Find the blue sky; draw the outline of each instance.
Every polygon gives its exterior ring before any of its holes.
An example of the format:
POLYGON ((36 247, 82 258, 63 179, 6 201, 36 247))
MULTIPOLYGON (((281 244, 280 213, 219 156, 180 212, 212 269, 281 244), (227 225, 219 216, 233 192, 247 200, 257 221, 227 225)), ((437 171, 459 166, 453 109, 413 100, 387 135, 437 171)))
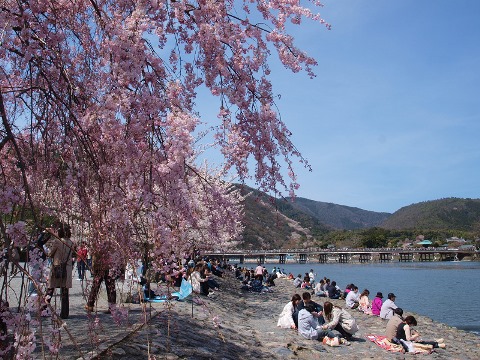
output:
POLYGON ((282 118, 293 132, 293 141, 314 168, 312 173, 297 167, 300 197, 357 207, 368 210, 392 212, 413 203, 447 197, 480 198, 480 0, 445 1, 437 0, 325 0, 321 16, 333 26, 331 31, 309 23, 295 32, 300 46, 317 59, 316 78, 312 80, 305 74, 292 75, 280 65, 272 67, 274 91, 282 95, 278 103, 282 118))
MULTIPOLYGON (((314 22, 304 22, 301 27, 293 27, 298 46, 317 59, 316 78, 311 80, 305 73, 293 74, 276 61, 271 64, 274 93, 282 95, 277 102, 282 118, 293 133, 292 140, 314 169, 311 173, 298 164, 296 169, 300 186, 296 196, 375 211, 394 212, 403 207, 414 203, 448 197, 480 198, 480 0, 325 0, 321 15, 333 28, 329 31, 314 22)), ((203 120, 216 114, 218 101, 206 102, 199 100, 199 109, 203 120)))

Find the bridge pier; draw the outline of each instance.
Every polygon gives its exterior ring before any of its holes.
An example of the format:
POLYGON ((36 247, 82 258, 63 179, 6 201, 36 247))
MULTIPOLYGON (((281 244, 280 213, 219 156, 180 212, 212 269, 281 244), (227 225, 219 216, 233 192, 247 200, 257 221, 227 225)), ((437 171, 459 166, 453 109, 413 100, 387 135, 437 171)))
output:
POLYGON ((286 254, 279 254, 279 264, 285 264, 286 262, 286 254))
POLYGON ((399 253, 399 261, 402 262, 412 262, 413 260, 413 254, 411 253, 399 253))
POLYGON ((434 259, 434 253, 420 253, 419 260, 420 261, 422 262, 427 261, 433 261, 434 259))
POLYGON ((360 253, 359 259, 360 263, 365 263, 370 261, 371 257, 371 255, 367 253, 362 253, 361 255, 360 253))
POLYGON ((240 264, 244 264, 245 262, 245 257, 244 255, 240 255, 239 258, 239 262, 240 264))
POLYGON ((392 255, 389 253, 381 253, 379 254, 380 258, 380 262, 390 262, 392 259, 392 255))
POLYGON ((299 255, 299 263, 304 264, 307 262, 307 254, 303 253, 302 253, 300 254, 299 255))
POLYGON ((338 262, 341 263, 348 263, 348 254, 344 254, 340 253, 339 255, 338 262))
POLYGON ((319 254, 319 263, 327 263, 328 261, 328 254, 319 254))

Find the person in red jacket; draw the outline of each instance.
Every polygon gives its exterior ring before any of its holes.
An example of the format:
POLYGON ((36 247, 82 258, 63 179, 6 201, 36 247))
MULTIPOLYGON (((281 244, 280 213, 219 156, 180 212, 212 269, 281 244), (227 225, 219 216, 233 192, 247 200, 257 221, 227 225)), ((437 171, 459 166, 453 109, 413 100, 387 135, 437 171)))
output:
POLYGON ((86 247, 83 243, 80 243, 76 253, 77 253, 76 260, 77 258, 77 266, 78 280, 84 281, 85 276, 86 263, 87 255, 88 251, 86 247))

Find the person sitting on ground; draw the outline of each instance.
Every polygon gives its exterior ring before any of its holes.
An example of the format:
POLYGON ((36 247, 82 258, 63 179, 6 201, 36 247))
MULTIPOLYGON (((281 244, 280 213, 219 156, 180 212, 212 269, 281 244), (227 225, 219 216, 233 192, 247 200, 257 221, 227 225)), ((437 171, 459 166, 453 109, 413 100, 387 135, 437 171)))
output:
POLYGON ((372 314, 372 315, 379 316, 381 311, 383 300, 383 296, 382 292, 377 292, 376 296, 372 302, 372 308, 371 306, 372 314))
POLYGON ((388 298, 382 305, 380 313, 380 318, 389 320, 393 315, 393 310, 397 308, 396 304, 394 302, 396 298, 396 296, 392 293, 388 293, 388 298))
POLYGON ((243 268, 243 270, 242 270, 244 275, 242 283, 245 285, 250 281, 251 276, 251 272, 247 268, 243 268))
MULTIPOLYGON (((213 289, 215 291, 219 290, 220 286, 218 282, 213 278, 213 274, 208 266, 204 266, 203 269, 203 275, 208 279, 208 283, 209 289, 213 289)), ((201 274, 202 276, 202 271, 201 274)))
POLYGON ((330 283, 330 279, 325 278, 323 279, 324 283, 321 289, 322 290, 326 293, 327 297, 328 295, 328 293, 327 288, 330 283))
POLYGON ((312 287, 311 285, 309 276, 305 276, 303 281, 301 285, 301 288, 306 289, 311 289, 312 287))
POLYGON ((326 292, 323 290, 325 282, 322 278, 315 286, 314 292, 315 294, 316 295, 320 297, 324 297, 328 296, 328 292, 326 292))
POLYGON ((399 325, 403 322, 403 309, 399 308, 395 308, 397 309, 394 309, 394 314, 388 321, 386 327, 386 337, 389 341, 394 343, 396 344, 400 344, 397 338, 396 337, 397 330, 399 325))
POLYGON ((354 284, 347 284, 347 285, 343 293, 345 298, 346 298, 346 297, 351 290, 353 288, 354 284))
POLYGON ((333 305, 331 302, 328 301, 324 303, 323 313, 323 317, 326 323, 322 325, 322 329, 327 330, 336 330, 347 340, 351 340, 354 334, 358 331, 358 327, 354 318, 345 310, 339 307, 333 305))
POLYGON ((300 275, 299 273, 293 282, 293 285, 298 288, 301 287, 302 283, 301 273, 300 275))
MULTIPOLYGON (((403 345, 402 341, 412 342, 413 347, 418 349, 425 350, 430 350, 433 348, 445 348, 444 339, 438 339, 434 341, 424 341, 420 339, 420 334, 412 328, 418 324, 415 317, 410 315, 405 318, 402 323, 399 324, 397 328, 396 337, 403 345)), ((408 351, 411 351, 410 346, 408 351)))
POLYGON ((360 298, 358 291, 358 287, 354 285, 352 285, 349 292, 346 296, 346 306, 349 308, 354 309, 358 307, 360 298))
MULTIPOLYGON (((298 317, 299 311, 303 309, 306 305, 307 304, 312 303, 315 307, 315 311, 320 314, 322 314, 323 308, 321 305, 312 300, 311 299, 311 294, 308 292, 303 292, 302 295, 302 301, 299 302, 297 306, 296 310, 293 315, 293 317, 294 321, 298 328, 298 317)), ((318 319, 322 325, 323 323, 323 318, 318 319)))
MULTIPOLYGON (((317 320, 321 315, 314 310, 316 310, 314 304, 310 302, 305 305, 305 308, 301 309, 298 316, 298 333, 304 337, 311 340, 323 340, 326 336, 330 342, 337 337, 335 335, 331 330, 326 329, 322 329, 319 325, 317 320)), ((335 341, 338 346, 339 343, 343 343, 348 346, 350 344, 345 340, 341 341, 337 338, 335 341)))
POLYGON ((372 314, 371 309, 369 298, 369 291, 368 289, 364 289, 362 293, 360 295, 359 305, 358 309, 366 314, 372 314))
POLYGON ((298 304, 301 300, 301 299, 300 295, 296 294, 295 293, 292 297, 291 301, 286 304, 283 309, 282 312, 279 317, 277 324, 278 327, 285 328, 290 328, 295 329, 296 327, 295 323, 293 319, 293 315, 296 309, 298 304))
POLYGON ((287 277, 287 279, 292 280, 295 278, 293 274, 290 272, 287 277))
POLYGON ((275 286, 274 280, 277 278, 277 274, 276 272, 274 273, 269 274, 267 278, 265 284, 266 282, 266 286, 275 286))
POLYGON ((282 269, 278 268, 276 272, 277 279, 278 278, 286 278, 287 276, 287 275, 284 271, 284 269, 282 269))
POLYGON ((243 281, 243 277, 242 274, 241 269, 236 266, 235 267, 235 278, 238 280, 243 281))
POLYGON ((197 293, 198 294, 208 296, 211 292, 209 288, 208 279, 208 277, 204 275, 202 277, 202 273, 204 273, 203 266, 200 262, 195 265, 194 271, 191 273, 190 278, 192 286, 193 292, 197 293))
POLYGON ((335 281, 332 281, 327 287, 328 297, 331 299, 338 299, 341 297, 341 293, 337 287, 335 281))
POLYGON ((219 277, 223 277, 223 272, 220 267, 217 260, 214 260, 209 268, 212 274, 219 277))

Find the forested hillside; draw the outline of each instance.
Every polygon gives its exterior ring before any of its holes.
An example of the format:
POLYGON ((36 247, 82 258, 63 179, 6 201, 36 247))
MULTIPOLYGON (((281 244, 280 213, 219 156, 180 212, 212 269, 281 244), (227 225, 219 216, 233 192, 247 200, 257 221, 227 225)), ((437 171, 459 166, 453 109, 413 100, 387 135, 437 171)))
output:
POLYGON ((466 231, 475 231, 480 229, 480 199, 445 198, 437 200, 423 202, 410 205, 402 208, 396 212, 382 223, 380 226, 386 229, 441 229, 454 229, 466 231))
POLYGON ((276 199, 264 193, 246 186, 241 186, 242 194, 247 196, 244 202, 245 210, 245 216, 243 222, 245 229, 239 247, 250 249, 273 249, 314 246, 320 236, 325 234, 331 229, 315 218, 296 209, 292 206, 291 202, 285 199, 276 199))
POLYGON ((396 247, 408 242, 415 242, 416 237, 420 235, 430 240, 437 246, 445 243, 446 239, 452 236, 473 240, 480 236, 480 199, 465 199, 451 198, 424 202, 404 207, 393 214, 368 211, 357 208, 299 198, 293 202, 289 199, 277 199, 249 187, 237 185, 242 189, 242 195, 249 194, 244 201, 245 210, 243 239, 239 243, 239 248, 254 249, 282 249, 304 247, 326 247, 333 244, 337 247, 396 247))
POLYGON ((358 208, 330 203, 311 200, 299 197, 294 200, 292 206, 297 209, 316 218, 321 222, 333 228, 338 229, 350 230, 368 228, 380 225, 383 222, 391 216, 391 213, 369 211, 358 208))

